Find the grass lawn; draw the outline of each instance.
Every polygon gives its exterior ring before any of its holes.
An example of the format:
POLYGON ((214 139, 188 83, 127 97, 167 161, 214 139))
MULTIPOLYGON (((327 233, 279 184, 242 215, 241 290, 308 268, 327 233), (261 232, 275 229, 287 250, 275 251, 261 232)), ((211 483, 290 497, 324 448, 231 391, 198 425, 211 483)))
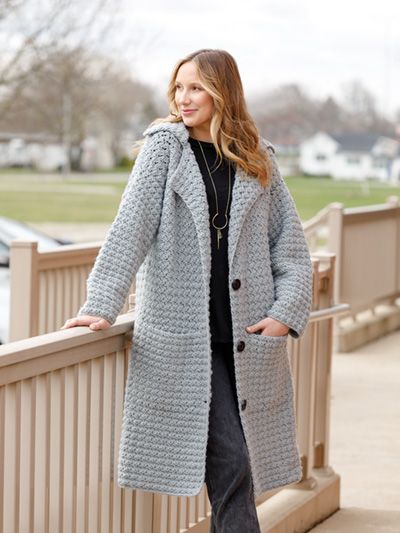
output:
MULTIPOLYGON (((0 214, 8 217, 30 222, 111 222, 116 215, 123 190, 129 175, 127 170, 125 181, 104 181, 104 174, 99 182, 74 179, 64 182, 59 179, 38 181, 37 177, 31 180, 29 176, 20 177, 7 174, 0 175, 0 214)), ((295 200, 302 221, 307 220, 329 203, 334 201, 341 202, 347 207, 384 203, 389 195, 400 195, 400 187, 392 187, 378 182, 334 181, 329 178, 299 177, 284 178, 295 200)))
POLYGON ((321 209, 331 202, 340 202, 346 207, 352 207, 385 203, 388 197, 394 195, 400 197, 400 187, 395 187, 375 181, 360 182, 356 181, 335 181, 329 178, 303 177, 286 177, 285 181, 295 200, 300 216, 303 221, 307 220, 317 213, 321 209))
POLYGON ((81 222, 111 222, 117 212, 120 199, 120 195, 115 195, 109 196, 93 194, 66 193, 58 194, 54 192, 39 192, 35 193, 31 192, 2 192, 0 198, 0 213, 4 216, 26 222, 72 222, 76 223, 81 222))

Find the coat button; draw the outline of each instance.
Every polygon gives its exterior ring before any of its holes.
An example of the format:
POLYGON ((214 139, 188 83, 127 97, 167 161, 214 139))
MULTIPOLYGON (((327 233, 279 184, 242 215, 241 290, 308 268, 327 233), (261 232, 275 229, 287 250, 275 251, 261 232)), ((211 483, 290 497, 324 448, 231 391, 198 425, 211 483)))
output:
POLYGON ((240 279, 234 279, 232 282, 232 288, 235 290, 239 289, 241 285, 241 283, 240 279))
POLYGON ((241 401, 241 408, 242 412, 246 407, 247 403, 247 400, 245 399, 241 401))
POLYGON ((242 340, 238 342, 236 347, 239 352, 243 351, 245 347, 245 342, 242 340))

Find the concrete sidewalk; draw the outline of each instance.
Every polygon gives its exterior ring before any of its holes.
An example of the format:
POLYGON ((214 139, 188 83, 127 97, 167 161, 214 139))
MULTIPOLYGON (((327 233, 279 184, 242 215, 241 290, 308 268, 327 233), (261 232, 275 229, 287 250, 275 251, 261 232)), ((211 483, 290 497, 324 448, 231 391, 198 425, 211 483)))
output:
POLYGON ((317 533, 337 532, 344 533, 378 533, 393 532, 400 533, 400 330, 350 353, 334 353, 332 368, 331 429, 330 448, 330 464, 341 477, 341 509, 329 518, 310 531, 317 533))

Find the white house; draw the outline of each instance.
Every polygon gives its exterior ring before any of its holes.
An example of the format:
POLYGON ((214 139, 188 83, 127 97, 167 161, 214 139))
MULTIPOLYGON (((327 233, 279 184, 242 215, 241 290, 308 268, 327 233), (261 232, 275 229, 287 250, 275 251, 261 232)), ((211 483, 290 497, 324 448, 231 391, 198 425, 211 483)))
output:
MULTIPOLYGON (((66 147, 51 135, 40 133, 17 133, 0 132, 0 167, 10 167, 14 166, 23 167, 31 167, 45 171, 54 171, 61 170, 67 162, 67 154, 66 147)), ((115 166, 115 159, 111 147, 111 140, 109 135, 104 133, 99 137, 88 136, 82 142, 80 148, 82 152, 81 159, 81 166, 82 170, 110 169, 115 166)), ((73 146, 72 149, 79 150, 79 147, 73 146)))
POLYGON ((286 176, 293 176, 301 174, 301 170, 299 166, 299 145, 294 143, 289 144, 273 143, 276 149, 277 154, 279 161, 279 165, 281 173, 286 176))
POLYGON ((8 167, 12 166, 27 167, 33 167, 42 170, 58 170, 66 163, 66 155, 65 148, 51 136, 42 134, 21 134, 2 132, 0 135, 0 167, 8 167))
POLYGON ((328 175, 335 179, 347 179, 364 180, 368 178, 373 178, 390 183, 400 183, 400 142, 394 139, 380 135, 368 133, 344 133, 339 135, 319 132, 300 143, 299 156, 299 165, 302 172, 308 175, 328 175))

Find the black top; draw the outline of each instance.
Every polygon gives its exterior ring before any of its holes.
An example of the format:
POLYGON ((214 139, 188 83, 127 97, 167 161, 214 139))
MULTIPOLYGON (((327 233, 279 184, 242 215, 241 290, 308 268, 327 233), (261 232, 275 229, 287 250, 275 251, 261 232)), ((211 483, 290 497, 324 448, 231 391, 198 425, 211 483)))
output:
POLYGON ((235 166, 231 161, 231 185, 229 197, 229 171, 228 160, 225 158, 218 168, 217 152, 212 142, 199 141, 189 136, 189 141, 199 166, 205 184, 209 209, 211 240, 211 260, 210 301, 210 325, 212 342, 232 342, 232 324, 229 294, 228 240, 229 217, 235 173, 235 166), (217 230, 210 224, 217 211, 214 190, 199 144, 200 142, 215 185, 218 199, 219 216, 214 219, 214 224, 221 228, 225 223, 225 212, 228 201, 227 217, 228 221, 226 227, 222 229, 222 237, 219 241, 219 250, 217 246, 217 230))

